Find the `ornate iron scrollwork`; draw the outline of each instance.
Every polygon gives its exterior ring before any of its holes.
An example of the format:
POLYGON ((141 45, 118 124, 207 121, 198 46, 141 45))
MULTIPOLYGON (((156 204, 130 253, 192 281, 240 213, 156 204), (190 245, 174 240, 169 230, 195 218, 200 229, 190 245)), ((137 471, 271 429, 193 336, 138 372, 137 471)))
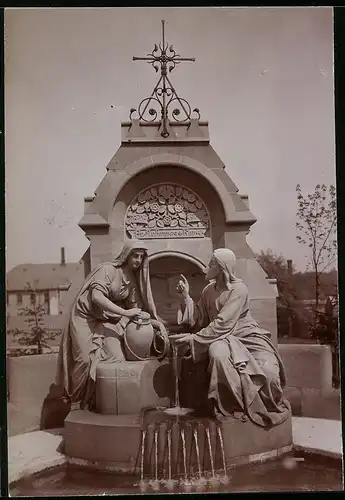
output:
POLYGON ((187 100, 178 95, 169 78, 168 73, 172 72, 181 61, 189 61, 194 62, 196 58, 182 58, 174 49, 172 45, 169 47, 165 40, 164 21, 162 21, 162 41, 159 45, 155 44, 153 50, 145 57, 133 57, 133 60, 142 60, 152 65, 156 72, 160 70, 161 74, 159 79, 150 96, 142 100, 137 109, 133 108, 130 111, 130 120, 135 112, 140 120, 147 122, 155 122, 158 118, 162 124, 162 130, 161 134, 164 138, 169 136, 168 121, 172 120, 176 122, 185 122, 190 121, 194 112, 200 120, 200 113, 198 108, 191 109, 191 107, 187 100))

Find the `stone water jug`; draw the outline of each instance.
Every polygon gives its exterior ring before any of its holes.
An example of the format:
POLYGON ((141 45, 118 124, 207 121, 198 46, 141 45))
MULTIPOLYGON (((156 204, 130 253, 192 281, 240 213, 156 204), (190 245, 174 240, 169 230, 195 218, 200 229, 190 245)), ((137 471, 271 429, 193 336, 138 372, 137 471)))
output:
POLYGON ((154 331, 150 321, 150 314, 142 312, 140 318, 132 319, 127 325, 124 336, 124 342, 126 357, 127 361, 139 361, 147 359, 150 357, 152 343, 154 335, 154 331))

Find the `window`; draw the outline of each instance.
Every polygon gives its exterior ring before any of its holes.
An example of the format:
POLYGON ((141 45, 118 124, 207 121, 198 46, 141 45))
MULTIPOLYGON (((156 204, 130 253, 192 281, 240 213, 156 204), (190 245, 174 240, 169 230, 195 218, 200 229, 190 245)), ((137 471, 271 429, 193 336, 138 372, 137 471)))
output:
POLYGON ((49 292, 45 292, 44 295, 44 313, 48 315, 50 314, 50 303, 49 292))
POLYGON ((17 305, 20 306, 22 305, 23 299, 22 295, 21 293, 17 293, 17 305))
POLYGON ((36 304, 36 295, 35 293, 31 293, 30 296, 31 306, 35 306, 36 304))

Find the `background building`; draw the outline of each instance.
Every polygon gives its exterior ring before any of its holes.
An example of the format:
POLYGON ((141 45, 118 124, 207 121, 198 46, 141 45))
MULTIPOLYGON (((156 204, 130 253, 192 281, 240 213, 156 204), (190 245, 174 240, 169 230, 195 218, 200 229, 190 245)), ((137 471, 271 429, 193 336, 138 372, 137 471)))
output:
MULTIPOLYGON (((61 247, 61 258, 60 263, 30 264, 22 264, 14 267, 7 275, 7 347, 16 344, 10 332, 17 329, 28 331, 27 316, 20 315, 24 308, 40 305, 44 306, 44 313, 42 317, 46 330, 53 332, 61 331, 64 325, 69 308, 74 297, 84 278, 84 265, 80 263, 67 263, 65 259, 65 249, 61 247)), ((54 345, 59 342, 59 336, 53 341, 54 345)))

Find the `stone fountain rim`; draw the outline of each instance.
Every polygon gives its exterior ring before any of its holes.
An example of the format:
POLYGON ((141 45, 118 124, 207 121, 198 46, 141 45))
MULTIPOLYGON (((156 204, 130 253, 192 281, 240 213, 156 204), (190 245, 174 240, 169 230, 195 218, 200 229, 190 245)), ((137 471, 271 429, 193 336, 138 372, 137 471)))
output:
MULTIPOLYGON (((64 428, 34 431, 10 437, 8 440, 8 455, 9 459, 8 468, 8 485, 11 487, 20 480, 26 477, 63 466, 73 462, 76 465, 88 465, 87 462, 92 462, 81 459, 70 459, 63 453, 57 450, 63 446, 63 436, 64 428), (43 441, 48 435, 55 435, 54 446, 48 447, 44 445, 38 454, 37 451, 35 457, 27 456, 25 461, 25 454, 22 450, 27 449, 27 445, 23 447, 29 436, 35 444, 35 450, 37 450, 38 443, 43 441)), ((264 459, 259 456, 255 462, 277 458, 283 454, 293 451, 302 452, 311 455, 341 460, 343 456, 342 451, 334 451, 319 447, 309 446, 296 442, 294 434, 293 439, 293 444, 271 452, 265 452, 258 455, 265 455, 264 459)), ((315 420, 307 417, 292 417, 293 421, 302 421, 315 420)), ((118 466, 117 472, 121 473, 121 468, 118 466)), ((102 470, 107 470, 107 464, 104 462, 105 468, 102 470)), ((254 463, 256 460, 249 460, 249 463, 254 463)), ((242 463, 238 465, 246 465, 242 463)), ((323 421, 324 419, 318 419, 323 421)))
MULTIPOLYGON (((117 466, 113 467, 106 462, 102 463, 102 467, 98 466, 99 463, 88 460, 76 458, 70 458, 64 455, 58 459, 52 459, 50 462, 44 461, 39 468, 35 467, 31 467, 30 470, 26 469, 26 468, 19 472, 8 484, 9 488, 12 488, 22 479, 44 472, 52 471, 64 466, 71 465, 83 467, 104 472, 114 473, 126 475, 128 474, 128 469, 117 466)), ((234 468, 256 463, 272 460, 290 452, 300 451, 311 456, 316 456, 330 458, 334 460, 341 461, 342 457, 341 453, 330 452, 298 446, 291 444, 293 445, 286 446, 278 450, 273 450, 272 456, 266 456, 266 460, 256 460, 248 461, 234 465, 234 468), (276 453, 280 451, 281 449, 281 453, 276 453)), ((269 451, 263 454, 268 455, 269 451)))

